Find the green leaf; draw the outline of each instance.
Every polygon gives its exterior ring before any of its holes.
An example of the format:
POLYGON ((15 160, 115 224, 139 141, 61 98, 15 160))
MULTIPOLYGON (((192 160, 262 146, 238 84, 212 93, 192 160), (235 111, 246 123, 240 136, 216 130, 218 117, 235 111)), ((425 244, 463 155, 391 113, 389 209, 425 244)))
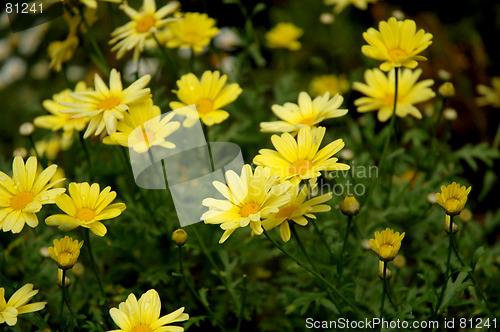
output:
POLYGON ((487 170, 484 176, 483 183, 483 187, 480 194, 479 193, 479 198, 478 198, 480 201, 484 199, 491 190, 495 184, 498 177, 492 169, 488 169, 490 170, 487 170))
POLYGON ((252 12, 252 16, 253 16, 259 13, 260 12, 264 11, 267 7, 264 3, 259 3, 253 8, 252 12))
MULTIPOLYGON (((450 305, 454 297, 465 289, 470 285, 470 282, 465 282, 466 276, 467 278, 468 273, 467 271, 463 271, 459 273, 454 283, 450 278, 447 283, 446 288, 440 308, 438 312, 441 312, 450 305)), ((471 270, 468 267, 467 270, 471 270)))
POLYGON ((500 158, 500 152, 496 149, 491 148, 488 142, 482 142, 476 145, 468 144, 464 146, 453 154, 456 160, 462 159, 467 162, 470 167, 475 171, 479 170, 478 169, 478 165, 476 161, 477 160, 483 161, 487 166, 492 167, 495 159, 500 158))
POLYGON ((484 254, 485 250, 484 246, 480 246, 482 247, 477 248, 474 253, 472 258, 470 266, 472 271, 476 270, 475 269, 475 267, 480 257, 484 254))

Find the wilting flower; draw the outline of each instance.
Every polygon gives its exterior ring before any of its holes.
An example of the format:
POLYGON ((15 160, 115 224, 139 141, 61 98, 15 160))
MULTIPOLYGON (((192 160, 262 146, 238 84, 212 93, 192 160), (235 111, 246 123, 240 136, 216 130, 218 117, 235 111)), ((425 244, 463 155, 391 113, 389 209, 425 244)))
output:
POLYGON ((112 134, 116 131, 117 119, 123 119, 125 112, 131 104, 143 102, 151 98, 150 89, 145 87, 149 82, 152 76, 146 75, 142 77, 125 89, 123 89, 120 73, 116 69, 112 69, 110 76, 110 87, 108 88, 100 76, 96 74, 94 78, 95 91, 80 91, 69 95, 78 102, 62 103, 70 109, 61 110, 64 113, 78 113, 75 117, 88 117, 91 118, 83 138, 89 137, 93 133, 97 136, 106 129, 108 135, 112 134))
POLYGON ((210 126, 220 123, 229 117, 229 113, 221 108, 231 103, 238 98, 242 91, 239 85, 236 83, 226 85, 227 75, 222 75, 217 71, 205 71, 200 79, 191 73, 182 76, 177 82, 178 90, 174 91, 180 101, 176 101, 170 102, 170 107, 174 110, 178 110, 179 114, 184 115, 179 109, 193 104, 196 106, 199 116, 205 125, 210 126))
POLYGON ((310 89, 311 95, 316 97, 324 95, 327 91, 331 96, 335 96, 337 94, 342 94, 348 91, 350 87, 349 82, 345 76, 343 75, 338 76, 334 75, 322 75, 320 76, 314 77, 310 84, 310 89))
POLYGON ((324 120, 331 118, 341 117, 347 113, 348 109, 339 109, 343 101, 343 97, 337 94, 331 98, 328 92, 321 96, 317 97, 313 100, 306 92, 300 92, 298 100, 298 104, 292 103, 286 103, 282 106, 280 105, 273 105, 271 111, 283 121, 261 122, 260 127, 262 132, 286 132, 297 133, 300 128, 307 126, 312 127, 317 125, 324 120))
POLYGON ((57 264, 60 269, 69 269, 73 267, 77 260, 80 254, 80 250, 83 245, 83 241, 73 240, 70 236, 66 236, 60 240, 54 239, 53 241, 54 247, 49 247, 48 250, 50 256, 57 264))
POLYGON ((48 167, 37 176, 38 161, 36 157, 31 157, 26 161, 26 165, 21 157, 15 157, 13 163, 13 178, 0 171, 0 227, 5 232, 20 233, 26 223, 33 228, 38 225, 38 218, 36 213, 39 212, 44 204, 53 204, 55 200, 55 196, 64 192, 64 188, 51 189, 64 179, 53 181, 53 177, 56 172, 58 166, 54 164, 48 167))
POLYGON ((375 239, 370 239, 369 241, 371 249, 378 255, 380 260, 386 262, 393 260, 398 253, 401 246, 401 242, 405 235, 404 231, 400 236, 399 232, 395 232, 391 229, 387 228, 381 232, 375 231, 375 239))
POLYGON ((282 48, 294 51, 301 49, 301 44, 298 40, 303 34, 303 30, 297 27, 291 23, 283 23, 278 23, 278 24, 268 32, 267 32, 265 36, 268 48, 282 48))
POLYGON ((265 149, 261 149, 258 155, 254 158, 253 162, 258 165, 270 167, 273 174, 276 174, 284 180, 289 180, 295 183, 320 176, 322 171, 345 170, 349 170, 350 166, 342 163, 338 163, 338 158, 334 158, 333 155, 340 151, 345 145, 342 139, 338 139, 319 150, 321 144, 324 137, 325 131, 325 127, 312 128, 308 126, 300 128, 296 139, 288 133, 285 133, 280 136, 274 135, 270 138, 276 150, 265 149))
POLYGON ((324 0, 324 4, 327 5, 334 5, 334 12, 338 14, 339 13, 349 5, 351 4, 361 10, 366 10, 368 5, 368 3, 374 3, 378 0, 324 0))
POLYGON ((384 61, 379 67, 384 71, 388 71, 392 68, 397 67, 401 67, 416 68, 418 64, 417 61, 423 61, 427 59, 419 54, 431 44, 432 34, 426 32, 422 29, 417 31, 415 21, 407 19, 403 21, 399 21, 392 16, 387 22, 383 21, 379 23, 379 31, 373 28, 369 28, 363 35, 363 37, 369 45, 362 46, 362 53, 365 55, 374 59, 384 61))
POLYGON ((283 206, 279 208, 279 211, 270 215, 267 219, 262 222, 262 226, 267 230, 279 226, 281 239, 286 242, 290 239, 291 235, 289 222, 293 222, 302 226, 306 226, 308 222, 307 218, 316 219, 314 213, 323 212, 327 212, 331 210, 330 205, 322 204, 328 201, 333 197, 331 192, 306 200, 311 191, 313 191, 317 186, 316 179, 310 181, 310 188, 305 184, 301 186, 298 184, 291 187, 290 192, 292 194, 289 202, 283 206))
POLYGON ((72 118, 75 113, 62 113, 61 110, 65 110, 69 109, 60 103, 71 103, 78 102, 69 95, 74 92, 84 92, 90 90, 83 81, 77 83, 74 91, 70 89, 66 89, 52 96, 52 99, 44 100, 42 104, 45 109, 51 114, 49 115, 44 115, 36 117, 34 121, 35 126, 54 131, 63 130, 63 140, 70 140, 75 130, 79 132, 85 129, 89 121, 89 118, 85 117, 72 118))
POLYGON ((493 77, 491 80, 492 87, 481 84, 477 85, 477 91, 481 96, 476 98, 476 103, 480 106, 485 106, 489 105, 495 107, 500 108, 500 77, 493 77))
POLYGON ((162 117, 160 107, 153 105, 152 99, 144 103, 131 105, 128 111, 124 114, 124 118, 118 121, 117 127, 117 131, 113 134, 103 139, 103 143, 108 144, 117 144, 134 149, 138 153, 147 152, 152 146, 159 146, 170 149, 175 148, 175 144, 165 139, 179 128, 180 123, 176 121, 170 121, 175 115, 174 111, 162 117))
POLYGON ((48 49, 48 54, 51 59, 50 68, 58 72, 61 71, 63 63, 69 61, 73 56, 75 51, 79 45, 79 41, 78 37, 74 34, 70 34, 64 41, 55 41, 50 43, 48 49))
POLYGON ((213 184, 216 189, 225 199, 223 200, 212 198, 207 198, 203 200, 202 205, 209 207, 209 211, 204 213, 200 218, 207 224, 220 224, 221 229, 226 230, 218 243, 223 243, 236 229, 250 225, 252 231, 252 235, 259 235, 263 233, 262 220, 268 218, 273 213, 278 213, 280 208, 291 200, 291 195, 288 191, 291 184, 287 181, 277 184, 277 176, 272 176, 270 168, 257 167, 254 172, 249 164, 243 166, 240 177, 232 170, 225 172, 226 185, 218 181, 214 181, 213 184))
POLYGON ((176 1, 171 1, 161 8, 157 10, 155 0, 143 0, 143 6, 139 12, 130 7, 126 2, 120 7, 131 20, 130 22, 114 30, 110 36, 115 37, 108 43, 111 45, 115 44, 111 50, 114 51, 118 50, 117 55, 117 59, 122 58, 127 51, 134 50, 133 60, 138 62, 141 52, 143 52, 146 41, 152 39, 156 32, 175 20, 174 18, 164 18, 174 13, 179 9, 180 3, 176 1))
POLYGON ((471 190, 471 187, 467 188, 455 182, 447 186, 441 186, 441 193, 436 193, 437 203, 442 206, 447 214, 451 216, 458 215, 463 209, 467 201, 467 197, 471 190))
POLYGON ((170 48, 191 48, 196 53, 201 53, 204 47, 207 47, 210 43, 213 37, 218 34, 219 30, 215 25, 215 20, 204 13, 198 13, 195 12, 191 13, 186 13, 182 19, 172 23, 167 27, 171 35, 167 42, 166 46, 170 48))
POLYGON ((152 332, 175 331, 181 332, 185 329, 178 326, 166 325, 169 324, 185 321, 189 319, 189 315, 184 312, 184 306, 167 315, 160 317, 161 307, 161 303, 159 295, 156 290, 152 289, 143 294, 138 301, 134 294, 130 294, 125 302, 120 303, 119 308, 111 308, 109 312, 113 320, 120 329, 114 330, 108 332, 152 332))
MULTIPOLYGON (((359 91, 367 96, 359 98, 353 103, 358 107, 358 112, 363 113, 373 111, 378 111, 377 117, 379 121, 385 122, 390 118, 393 112, 394 102, 395 80, 395 69, 389 71, 388 76, 377 68, 366 70, 364 76, 366 83, 353 82, 353 89, 359 91)), ((429 88, 435 81, 428 79, 416 83, 422 72, 420 68, 414 71, 410 69, 404 69, 398 72, 398 97, 397 101, 396 116, 403 117, 410 115, 418 119, 422 119, 422 113, 413 105, 427 101, 435 96, 435 92, 429 88)))
POLYGON ((56 196, 55 201, 57 205, 65 214, 58 214, 50 216, 45 220, 46 224, 52 226, 58 226, 60 230, 68 231, 81 226, 89 229, 95 234, 102 237, 107 233, 107 229, 101 221, 111 219, 120 215, 126 208, 125 203, 118 203, 110 204, 116 197, 116 192, 112 191, 109 186, 100 191, 100 185, 94 182, 91 186, 88 182, 80 183, 71 182, 69 186, 69 195, 63 194, 56 196))
POLYGON ((8 301, 5 300, 5 290, 2 286, 0 289, 0 324, 5 323, 10 326, 16 325, 17 321, 17 316, 21 314, 35 312, 43 309, 47 302, 39 302, 31 303, 27 304, 31 299, 34 296, 38 293, 38 290, 33 290, 33 284, 28 283, 19 289, 12 295, 8 301))

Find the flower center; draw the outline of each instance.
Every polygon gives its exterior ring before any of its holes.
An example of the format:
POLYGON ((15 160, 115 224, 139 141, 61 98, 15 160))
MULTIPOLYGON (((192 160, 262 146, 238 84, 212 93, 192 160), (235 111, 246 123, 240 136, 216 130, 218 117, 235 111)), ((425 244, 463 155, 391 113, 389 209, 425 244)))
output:
POLYGON ((31 193, 27 192, 22 192, 13 197, 10 204, 12 209, 17 210, 23 210, 26 206, 28 203, 32 202, 32 201, 34 197, 31 193))
POLYGON ((68 263, 71 259, 73 255, 69 252, 62 252, 58 255, 59 261, 61 264, 62 265, 68 264, 68 263))
POLYGON ((112 96, 113 97, 109 97, 103 100, 97 105, 97 109, 100 110, 100 109, 107 110, 111 110, 117 106, 120 105, 121 101, 121 99, 120 97, 112 96))
POLYGON ((306 159, 307 160, 299 160, 290 165, 288 170, 290 174, 291 173, 295 174, 302 175, 311 169, 314 165, 311 161, 306 159))
POLYGON ((144 16, 141 20, 137 22, 136 27, 136 31, 139 33, 143 33, 147 32, 155 25, 156 21, 154 17, 150 16, 144 16))
POLYGON ((256 203, 246 203, 240 210, 240 215, 245 218, 252 214, 254 214, 260 211, 260 205, 256 203))
POLYGON ((213 109, 213 104, 212 100, 208 99, 200 99, 197 103, 198 113, 202 114, 206 114, 212 111, 213 109))
MULTIPOLYGON (((384 103, 385 104, 392 107, 394 104, 394 93, 387 93, 382 99, 384 103)), ((399 104, 401 103, 403 98, 402 97, 400 93, 398 93, 397 103, 399 104)))
POLYGON ((299 122, 301 123, 299 124, 304 124, 310 126, 314 125, 315 119, 314 117, 308 117, 310 118, 305 118, 299 122))
POLYGON ((130 331, 133 332, 150 332, 153 330, 147 325, 140 325, 135 327, 130 331))
POLYGON ((195 44, 198 43, 200 39, 200 35, 198 33, 194 32, 188 32, 184 35, 184 39, 189 43, 195 44))
POLYGON ((295 206, 287 206, 279 209, 278 213, 276 214, 276 218, 290 218, 291 214, 296 210, 295 206))
POLYGON ((457 209, 457 208, 459 204, 459 200, 458 200, 454 198, 451 198, 446 201, 447 208, 448 210, 452 210, 457 209))
POLYGON ((389 257, 393 249, 393 246, 389 244, 383 244, 380 249, 382 258, 383 257, 389 257))
POLYGON ((398 48, 394 49, 392 49, 388 51, 389 58, 394 62, 398 61, 403 58, 405 58, 409 55, 406 52, 398 48))
POLYGON ((77 211, 76 217, 78 220, 87 222, 91 220, 95 217, 95 212, 91 209, 87 208, 83 208, 77 211))

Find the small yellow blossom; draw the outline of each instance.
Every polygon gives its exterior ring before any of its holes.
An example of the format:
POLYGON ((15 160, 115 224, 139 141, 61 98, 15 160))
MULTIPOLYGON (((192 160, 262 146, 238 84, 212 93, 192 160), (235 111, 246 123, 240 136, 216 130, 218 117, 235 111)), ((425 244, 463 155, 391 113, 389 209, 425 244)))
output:
POLYGON ((187 241, 188 239, 188 235, 186 231, 180 228, 180 229, 175 230, 172 234, 172 240, 175 244, 179 246, 183 246, 187 241))
POLYGON ((427 59, 419 54, 431 44, 432 34, 426 32, 422 29, 417 31, 415 21, 409 19, 402 21, 398 21, 395 17, 391 17, 388 21, 383 21, 379 23, 379 31, 373 28, 369 28, 363 35, 363 37, 369 45, 362 46, 362 53, 367 56, 374 59, 384 61, 380 66, 380 70, 388 71, 392 68, 397 67, 407 67, 413 69, 418 65, 417 61, 423 61, 427 59))
POLYGON ((312 96, 321 96, 328 92, 331 96, 335 96, 337 94, 342 94, 348 91, 350 87, 349 82, 345 76, 346 75, 335 76, 337 75, 322 75, 320 76, 314 77, 310 84, 309 90, 310 90, 312 96))
POLYGON ((48 248, 49 255, 57 264, 60 269, 69 269, 73 267, 77 260, 80 254, 80 250, 83 245, 83 241, 73 240, 70 236, 66 236, 60 240, 54 239, 53 242, 54 246, 48 248))
POLYGON ((455 182, 447 186, 441 186, 441 193, 436 193, 437 203, 442 206, 447 214, 451 216, 458 215, 463 209, 467 201, 467 197, 471 190, 470 186, 467 188, 455 182))
POLYGON ((12 295, 8 301, 5 300, 5 290, 2 286, 0 289, 0 324, 6 323, 7 325, 12 326, 17 325, 17 316, 21 314, 35 312, 43 309, 47 302, 36 302, 27 304, 38 292, 38 290, 33 290, 33 284, 28 283, 19 289, 12 295))
POLYGON ((491 87, 481 84, 476 87, 477 91, 481 96, 476 98, 477 105, 482 106, 492 106, 500 109, 500 77, 494 77, 490 80, 492 85, 491 87))
POLYGON ((371 249, 378 255, 380 260, 386 262, 393 260, 398 253, 401 246, 401 242, 405 235, 404 231, 400 236, 399 232, 395 232, 391 229, 387 228, 381 232, 375 231, 375 239, 370 239, 369 241, 371 249))
POLYGON ((51 59, 50 68, 58 72, 60 72, 62 68, 62 64, 70 60, 73 56, 79 44, 79 40, 77 36, 73 34, 69 34, 64 41, 55 41, 50 43, 48 49, 48 54, 51 59))
POLYGON ((338 14, 343 11, 346 7, 352 4, 356 7, 361 10, 366 10, 367 8, 369 3, 374 3, 378 0, 324 0, 324 4, 327 5, 334 5, 334 11, 337 15, 338 14))
POLYGON ((168 28, 171 34, 166 44, 167 47, 172 48, 191 48, 196 53, 201 53, 205 47, 209 45, 212 39, 216 35, 219 33, 219 29, 215 25, 215 20, 204 13, 187 12, 181 20, 171 23, 168 28))
POLYGON ((446 98, 450 98, 454 96, 455 94, 455 90, 454 85, 450 82, 444 82, 438 89, 438 93, 442 96, 446 98))
POLYGON ((295 51, 301 49, 301 44, 298 40, 303 34, 303 30, 297 27, 291 23, 283 23, 278 23, 278 24, 268 32, 267 32, 265 36, 268 48, 282 48, 287 49, 291 51, 295 51))

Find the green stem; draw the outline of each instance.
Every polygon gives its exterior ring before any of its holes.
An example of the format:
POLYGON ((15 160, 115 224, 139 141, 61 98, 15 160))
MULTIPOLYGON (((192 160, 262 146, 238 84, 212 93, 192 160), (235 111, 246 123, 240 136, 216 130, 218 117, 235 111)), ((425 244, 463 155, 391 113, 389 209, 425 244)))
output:
POLYGON ((103 54, 100 49, 87 21, 85 17, 83 7, 78 5, 78 10, 81 17, 84 25, 87 31, 85 35, 88 36, 91 45, 95 54, 95 58, 91 57, 102 72, 109 76, 110 71, 109 67, 103 54))
MULTIPOLYGON (((387 290, 386 274, 387 266, 387 262, 384 261, 383 268, 383 289, 381 301, 380 310, 380 321, 382 321, 383 317, 383 312, 384 308, 385 298, 387 290)), ((382 326, 380 323, 379 327, 379 331, 381 330, 382 326)))
POLYGON ((357 307, 352 304, 351 301, 341 294, 331 283, 318 273, 291 254, 284 249, 281 245, 271 238, 265 229, 264 229, 263 233, 268 239, 274 245, 287 256, 305 269, 320 281, 322 282, 334 292, 336 296, 337 296, 343 300, 358 316, 362 316, 362 314, 357 307))
POLYGON ((434 156, 436 141, 437 134, 441 120, 445 106, 447 98, 443 97, 442 100, 441 106, 438 113, 436 124, 434 128, 433 133, 431 138, 430 147, 424 160, 424 163, 426 163, 429 165, 429 169, 431 169, 434 163, 434 156))
MULTIPOLYGON (((379 166, 380 172, 384 166, 385 162, 389 149, 390 142, 394 131, 396 116, 397 105, 399 72, 399 67, 394 67, 395 79, 394 99, 393 104, 393 110, 389 127, 389 130, 384 144, 384 148, 380 159, 379 166)), ((378 185, 380 181, 380 176, 375 178, 374 183, 369 193, 365 202, 364 206, 368 206, 368 202, 369 202, 372 196, 375 189, 378 185)), ((388 184, 392 185, 392 179, 388 184)))
POLYGON ((449 231, 449 245, 447 259, 446 267, 445 278, 439 297, 434 310, 434 317, 436 317, 438 313, 446 288, 448 279, 450 278, 450 269, 451 253, 453 249, 453 234, 452 230, 453 220, 453 216, 450 216, 449 231))
POLYGON ((166 52, 163 45, 162 46, 160 42, 157 38, 153 33, 153 37, 161 53, 164 60, 164 61, 169 68, 169 69, 175 77, 178 77, 179 76, 178 71, 175 65, 170 58, 166 52))
POLYGON ((86 145, 83 137, 83 133, 79 133, 79 140, 85 155, 86 159, 87 159, 89 175, 90 179, 92 179, 93 178, 92 165, 90 154, 86 145))
POLYGON ((330 256, 330 260, 332 263, 335 259, 334 255, 328 244, 325 239, 324 236, 323 232, 321 232, 317 224, 316 220, 314 220, 310 223, 312 224, 314 229, 318 235, 323 244, 327 250, 330 256))
POLYGON ((349 236, 352 223, 353 216, 348 214, 348 218, 346 231, 343 244, 338 267, 339 281, 342 282, 342 278, 344 261, 344 255, 349 236))
POLYGON ((242 299, 240 309, 238 317, 238 321, 237 325, 236 332, 238 332, 241 330, 241 326, 243 318, 244 310, 246 303, 246 299, 247 287, 246 282, 247 284, 247 279, 246 281, 247 276, 245 275, 243 275, 243 280, 242 299))
POLYGON ((493 149, 498 149, 500 145, 500 123, 499 123, 496 134, 495 135, 492 145, 493 149))
MULTIPOLYGON (((202 127, 205 138, 207 142, 207 146, 210 160, 211 168, 211 172, 215 171, 215 168, 212 153, 209 137, 209 128, 203 123, 202 122, 202 127)), ((201 122, 201 119, 200 120, 201 122)))
POLYGON ((104 300, 106 307, 108 311, 110 307, 103 287, 99 276, 99 272, 96 265, 91 246, 90 237, 89 232, 91 231, 87 228, 85 228, 84 233, 85 239, 84 241, 87 248, 92 267, 102 296, 104 300))
POLYGON ((61 287, 62 289, 61 294, 61 298, 60 313, 59 318, 61 330, 65 330, 63 328, 63 317, 65 301, 65 269, 63 269, 62 276, 61 287))

